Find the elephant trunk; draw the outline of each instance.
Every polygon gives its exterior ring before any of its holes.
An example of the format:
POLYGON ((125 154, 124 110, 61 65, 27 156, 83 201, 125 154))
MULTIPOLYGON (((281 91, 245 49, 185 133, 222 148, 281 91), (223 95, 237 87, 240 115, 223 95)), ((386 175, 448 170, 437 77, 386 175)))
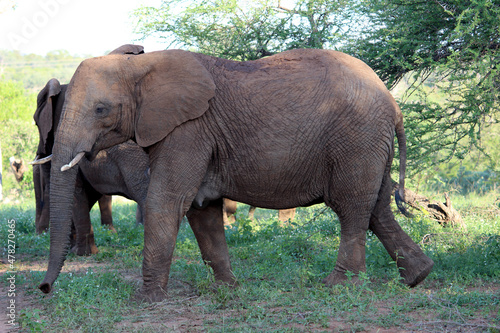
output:
POLYGON ((41 176, 41 169, 40 165, 33 165, 33 175, 34 189, 36 201, 36 215, 35 219, 36 233, 40 235, 44 231, 41 225, 41 219, 43 204, 43 186, 41 176))
POLYGON ((77 172, 77 168, 72 168, 64 172, 60 170, 67 162, 73 158, 73 150, 57 142, 54 146, 54 158, 52 161, 50 188, 50 252, 48 268, 43 282, 39 285, 39 289, 45 293, 49 293, 63 266, 70 244, 70 238, 72 215, 72 210, 77 172))

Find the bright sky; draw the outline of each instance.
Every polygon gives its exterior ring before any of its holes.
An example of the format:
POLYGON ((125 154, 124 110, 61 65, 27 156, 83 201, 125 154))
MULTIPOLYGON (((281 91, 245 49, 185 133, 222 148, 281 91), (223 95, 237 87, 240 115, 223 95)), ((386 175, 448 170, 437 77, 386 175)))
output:
POLYGON ((123 44, 132 43, 143 45, 146 52, 164 49, 166 44, 161 44, 154 38, 138 41, 139 36, 134 34, 130 12, 142 5, 159 7, 161 0, 118 0, 114 1, 106 0, 0 0, 0 49, 9 50, 18 50, 24 54, 33 53, 43 55, 50 51, 64 49, 75 55, 89 55, 98 56, 110 51, 123 44), (16 8, 12 9, 12 4, 16 4, 16 8))

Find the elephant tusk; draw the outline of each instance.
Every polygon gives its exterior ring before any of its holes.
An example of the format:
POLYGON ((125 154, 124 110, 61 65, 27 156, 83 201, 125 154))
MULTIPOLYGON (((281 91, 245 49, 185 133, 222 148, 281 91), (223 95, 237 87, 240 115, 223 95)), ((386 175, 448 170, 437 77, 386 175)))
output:
POLYGON ((51 161, 52 157, 52 154, 48 156, 40 159, 39 158, 38 154, 33 161, 29 162, 30 165, 35 165, 44 164, 50 161, 51 161))
POLYGON ((61 167, 61 171, 65 171, 68 170, 77 164, 78 164, 81 159, 84 155, 85 153, 83 152, 79 152, 70 163, 61 167))

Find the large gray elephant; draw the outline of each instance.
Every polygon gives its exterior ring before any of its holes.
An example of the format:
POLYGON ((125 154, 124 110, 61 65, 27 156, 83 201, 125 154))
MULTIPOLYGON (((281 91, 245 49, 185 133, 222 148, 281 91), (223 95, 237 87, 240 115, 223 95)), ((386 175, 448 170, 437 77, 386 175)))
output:
MULTIPOLYGON (((80 163, 78 174, 75 185, 72 221, 72 251, 78 255, 87 255, 97 253, 98 249, 95 244, 93 230, 90 219, 90 210, 95 203, 99 202, 101 214, 101 223, 108 226, 113 231, 111 204, 111 195, 115 194, 124 196, 138 203, 138 217, 142 216, 139 212, 144 209, 149 179, 149 158, 141 147, 130 140, 122 144, 110 148, 99 153, 94 161, 90 162, 85 159, 80 163)), ((66 93, 67 85, 61 85, 57 79, 51 79, 40 92, 37 99, 37 109, 34 115, 34 119, 39 131, 40 139, 37 151, 37 160, 34 165, 34 182, 36 205, 36 216, 35 223, 37 232, 42 232, 49 228, 50 179, 51 161, 55 134, 59 124, 66 93)), ((126 44, 109 54, 143 54, 143 46, 126 44)))
POLYGON ((394 135, 398 138, 400 157, 400 194, 404 193, 406 150, 402 113, 391 95, 376 74, 361 61, 340 52, 308 49, 289 51, 255 61, 237 62, 179 50, 153 52, 135 56, 113 55, 84 60, 69 84, 61 124, 55 140, 51 182, 51 212, 57 212, 52 221, 49 265, 44 279, 38 288, 49 293, 65 259, 74 184, 77 171, 74 167, 83 156, 93 159, 99 151, 131 139, 147 149, 150 159, 151 176, 145 211, 145 239, 143 266, 143 285, 137 297, 150 301, 165 299, 172 256, 181 219, 186 214, 197 239, 203 260, 211 266, 217 282, 235 285, 224 234, 222 211, 222 197, 265 208, 286 209, 324 202, 338 214, 341 226, 341 237, 335 269, 323 281, 329 286, 347 281, 347 270, 356 274, 365 270, 365 241, 368 228, 376 234, 399 267, 404 283, 412 287, 424 280, 434 264, 401 228, 395 220, 390 207, 391 189, 390 171, 394 153, 394 135))

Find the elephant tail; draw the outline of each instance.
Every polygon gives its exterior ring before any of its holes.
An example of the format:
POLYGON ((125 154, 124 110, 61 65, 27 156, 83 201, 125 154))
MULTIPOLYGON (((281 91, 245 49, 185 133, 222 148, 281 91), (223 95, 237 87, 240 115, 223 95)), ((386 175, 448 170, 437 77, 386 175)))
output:
POLYGON ((406 163, 407 155, 406 138, 404 128, 403 120, 402 115, 399 120, 396 124, 396 135, 398 143, 400 163, 399 183, 399 187, 395 193, 395 198, 396 204, 401 213, 407 217, 411 217, 412 215, 405 206, 405 196, 404 189, 405 183, 406 163))

